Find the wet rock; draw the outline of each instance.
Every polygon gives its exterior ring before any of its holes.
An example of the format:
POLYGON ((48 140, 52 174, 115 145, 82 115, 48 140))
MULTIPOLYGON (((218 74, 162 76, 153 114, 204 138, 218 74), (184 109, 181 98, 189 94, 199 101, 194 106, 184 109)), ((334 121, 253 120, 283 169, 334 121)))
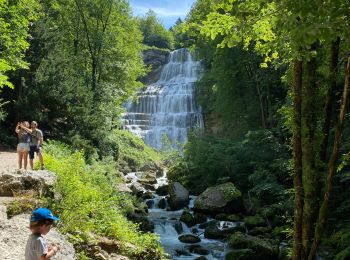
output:
POLYGON ((156 193, 161 196, 166 196, 168 193, 168 185, 165 185, 161 186, 156 189, 156 193))
POLYGON ((226 254, 225 259, 226 260, 252 260, 256 259, 254 253, 254 251, 250 249, 239 249, 235 250, 232 250, 226 254))
POLYGON ((192 233, 197 234, 199 230, 196 228, 192 228, 191 231, 192 233))
POLYGON ((16 170, 14 171, 0 172, 0 197, 12 197, 20 193, 35 193, 40 196, 44 195, 48 196, 52 187, 56 180, 55 174, 51 172, 46 170, 34 171, 28 171, 16 170))
POLYGON ((209 226, 214 226, 219 222, 216 220, 210 220, 210 221, 203 223, 199 225, 199 228, 204 229, 208 227, 209 226))
POLYGON ((176 182, 174 182, 169 185, 169 194, 170 196, 169 201, 169 205, 172 210, 177 210, 182 208, 188 205, 189 201, 189 193, 187 189, 183 187, 180 183, 176 182))
POLYGON ((209 250, 206 249, 201 247, 197 247, 193 249, 193 253, 201 255, 207 255, 209 254, 209 250))
POLYGON ((184 233, 183 232, 183 227, 181 222, 179 221, 177 221, 174 225, 174 227, 178 234, 184 233))
POLYGON ((249 216, 245 217, 243 221, 244 221, 247 227, 250 228, 260 226, 266 226, 266 222, 265 221, 262 217, 258 216, 249 216))
POLYGON ((151 184, 144 183, 143 185, 146 190, 155 191, 155 186, 151 184))
POLYGON ((130 185, 130 189, 131 189, 133 194, 139 197, 141 197, 146 191, 144 187, 139 183, 137 182, 135 182, 130 185))
POLYGON ((154 196, 153 196, 152 192, 148 191, 142 195, 142 199, 145 200, 149 199, 153 199, 154 196))
POLYGON ((153 232, 154 230, 154 224, 148 220, 147 215, 141 214, 132 213, 128 215, 128 219, 134 222, 139 224, 140 229, 145 232, 153 232))
POLYGON ((189 234, 183 234, 185 235, 181 235, 177 238, 183 243, 189 243, 191 244, 200 242, 201 240, 197 235, 189 234))
POLYGON ((147 207, 150 209, 154 207, 154 200, 147 200, 146 203, 147 207))
POLYGON ((236 213, 245 211, 242 200, 241 196, 241 192, 235 187, 233 183, 229 182, 214 187, 210 187, 206 189, 203 193, 198 196, 195 202, 194 207, 194 211, 208 213, 213 215, 219 213, 236 213))
POLYGON ((194 215, 195 223, 198 224, 205 223, 207 220, 207 216, 205 214, 201 213, 195 213, 194 215))
POLYGON ((163 209, 165 209, 167 204, 166 201, 166 200, 167 199, 163 198, 159 200, 158 204, 158 208, 163 209))
POLYGON ((185 208, 180 218, 180 221, 184 222, 188 227, 191 227, 195 225, 195 220, 192 214, 190 213, 188 208, 185 208))
POLYGON ((227 237, 227 234, 225 234, 216 226, 210 225, 212 226, 208 226, 205 230, 204 235, 205 238, 214 239, 222 239, 227 237))
POLYGON ((278 259, 277 252, 278 252, 277 247, 278 249, 278 241, 273 241, 247 235, 240 232, 236 232, 230 237, 229 244, 232 249, 251 249, 254 253, 255 260, 256 259, 267 260, 278 259))
POLYGON ((182 249, 176 248, 175 251, 176 255, 179 256, 183 255, 184 256, 191 256, 191 254, 184 249, 182 249))

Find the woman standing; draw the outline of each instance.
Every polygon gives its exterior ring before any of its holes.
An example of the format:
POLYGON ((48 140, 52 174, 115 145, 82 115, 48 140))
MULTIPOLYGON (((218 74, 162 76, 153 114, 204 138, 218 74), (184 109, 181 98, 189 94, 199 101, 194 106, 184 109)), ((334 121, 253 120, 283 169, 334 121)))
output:
POLYGON ((15 131, 17 133, 18 137, 18 147, 17 145, 18 161, 19 169, 23 168, 22 167, 22 159, 23 161, 25 171, 27 168, 27 161, 28 155, 30 148, 30 137, 31 129, 28 127, 30 126, 28 121, 23 121, 25 122, 18 122, 15 131))

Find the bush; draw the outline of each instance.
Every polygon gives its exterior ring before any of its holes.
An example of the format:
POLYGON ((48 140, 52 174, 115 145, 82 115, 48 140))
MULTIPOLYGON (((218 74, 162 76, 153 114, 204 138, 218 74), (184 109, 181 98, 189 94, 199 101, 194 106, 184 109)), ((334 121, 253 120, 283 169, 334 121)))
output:
POLYGON ((73 234, 77 240, 86 240, 90 233, 115 239, 121 241, 122 249, 131 256, 135 256, 153 252, 152 257, 142 259, 160 259, 161 251, 157 237, 153 234, 140 232, 137 225, 127 220, 125 215, 133 211, 133 198, 116 190, 115 186, 122 181, 116 169, 116 165, 112 158, 107 158, 102 161, 95 161, 89 165, 85 163, 83 151, 72 151, 65 145, 55 142, 49 142, 46 146, 44 155, 47 169, 55 172, 58 176, 58 180, 55 187, 55 191, 59 194, 59 198, 54 203, 53 208, 60 217, 59 227, 63 232, 73 234), (136 246, 134 247, 127 247, 128 242, 136 246))

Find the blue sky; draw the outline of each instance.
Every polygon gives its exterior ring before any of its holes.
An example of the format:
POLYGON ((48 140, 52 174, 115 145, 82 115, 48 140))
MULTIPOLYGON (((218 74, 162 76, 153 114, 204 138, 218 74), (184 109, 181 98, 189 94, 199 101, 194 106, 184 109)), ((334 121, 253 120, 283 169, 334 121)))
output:
POLYGON ((150 9, 156 12, 159 20, 163 23, 166 28, 168 28, 174 24, 178 17, 185 18, 195 0, 128 0, 133 10, 134 16, 143 15, 150 9))

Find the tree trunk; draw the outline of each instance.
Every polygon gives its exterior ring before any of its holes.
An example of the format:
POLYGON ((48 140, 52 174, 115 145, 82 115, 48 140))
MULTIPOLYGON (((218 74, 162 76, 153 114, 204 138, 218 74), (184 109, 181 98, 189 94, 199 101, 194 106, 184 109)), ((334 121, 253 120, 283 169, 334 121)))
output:
POLYGON ((316 253, 319 243, 327 222, 328 211, 330 198, 332 192, 333 184, 333 177, 336 171, 337 161, 341 139, 343 131, 344 122, 349 92, 350 65, 350 55, 347 61, 347 65, 346 69, 344 86, 339 115, 338 121, 336 129, 332 153, 330 159, 329 163, 327 176, 325 184, 325 189, 324 198, 320 209, 313 242, 308 259, 313 260, 315 257, 316 253))
POLYGON ((294 171, 294 175, 293 179, 295 192, 294 205, 294 218, 293 241, 293 246, 292 259, 297 260, 301 259, 302 231, 303 202, 302 172, 302 158, 301 135, 301 100, 302 78, 302 61, 298 60, 294 60, 293 69, 293 76, 294 80, 293 85, 293 104, 294 108, 293 123, 293 151, 294 171))
MULTIPOLYGON (((315 145, 315 135, 317 130, 316 123, 316 109, 315 105, 316 81, 316 58, 312 57, 306 64, 304 89, 302 99, 302 114, 301 118, 302 130, 302 180, 304 196, 303 207, 302 241, 302 254, 301 259, 307 259, 309 252, 314 229, 314 224, 316 220, 318 207, 318 193, 319 182, 317 177, 316 162, 316 158, 315 154, 316 150, 315 145)), ((312 50, 316 50, 316 44, 312 44, 312 50)))
POLYGON ((337 36, 337 40, 333 41, 331 45, 331 59, 330 66, 329 87, 326 95, 325 108, 325 118, 322 129, 323 137, 321 148, 320 157, 321 161, 325 163, 327 159, 327 151, 329 139, 329 133, 331 121, 333 107, 332 105, 335 98, 334 93, 336 86, 337 82, 336 80, 338 60, 339 58, 339 52, 340 38, 337 36))
POLYGON ((255 75, 255 79, 257 92, 259 99, 259 103, 260 107, 261 117, 262 126, 265 130, 267 127, 265 113, 263 101, 263 98, 259 84, 259 82, 258 77, 256 72, 255 75))

